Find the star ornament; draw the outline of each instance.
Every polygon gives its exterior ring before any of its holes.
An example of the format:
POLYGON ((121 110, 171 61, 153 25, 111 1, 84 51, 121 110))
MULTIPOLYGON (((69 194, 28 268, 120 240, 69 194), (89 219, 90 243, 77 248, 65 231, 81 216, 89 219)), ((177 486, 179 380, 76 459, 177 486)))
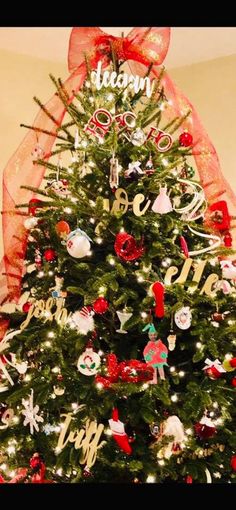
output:
POLYGON ((20 412, 25 416, 25 418, 23 424, 25 426, 29 424, 30 428, 30 433, 33 434, 34 432, 34 428, 37 432, 39 431, 39 427, 37 422, 44 422, 43 418, 37 414, 39 410, 39 406, 38 405, 34 406, 33 399, 33 389, 31 390, 31 394, 29 397, 29 401, 24 399, 22 399, 22 403, 25 408, 25 409, 20 412))

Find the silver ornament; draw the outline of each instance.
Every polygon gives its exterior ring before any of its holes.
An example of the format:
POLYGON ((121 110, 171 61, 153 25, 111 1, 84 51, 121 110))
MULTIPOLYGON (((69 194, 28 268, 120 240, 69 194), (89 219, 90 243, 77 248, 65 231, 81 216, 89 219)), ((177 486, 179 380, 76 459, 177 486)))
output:
POLYGON ((138 146, 142 146, 144 143, 146 139, 146 134, 139 128, 138 128, 131 134, 130 139, 133 145, 138 146))

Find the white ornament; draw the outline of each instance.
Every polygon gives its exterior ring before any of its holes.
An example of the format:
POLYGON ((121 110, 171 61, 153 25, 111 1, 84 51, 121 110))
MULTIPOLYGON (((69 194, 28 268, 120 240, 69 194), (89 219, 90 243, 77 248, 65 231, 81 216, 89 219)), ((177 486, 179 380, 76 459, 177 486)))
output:
POLYGON ((117 314, 121 324, 120 323, 120 328, 115 331, 123 334, 127 334, 127 332, 123 327, 126 322, 132 317, 133 313, 129 313, 124 311, 118 311, 117 314))
MULTIPOLYGON (((17 363, 15 354, 11 353, 9 353, 11 356, 11 361, 5 356, 4 351, 10 347, 9 340, 10 340, 16 335, 22 332, 20 331, 22 330, 15 330, 17 331, 12 331, 6 334, 0 343, 0 371, 2 371, 5 376, 5 377, 13 387, 14 383, 7 369, 7 364, 11 366, 15 369, 20 373, 22 374, 26 372, 27 368, 27 362, 17 363)), ((5 389, 1 389, 1 391, 5 391, 5 389)))
POLYGON ((61 396, 65 393, 65 389, 58 386, 53 386, 54 394, 57 396, 61 396))
POLYGON ((100 356, 96 353, 93 351, 92 347, 88 347, 81 355, 78 360, 77 367, 79 371, 80 372, 84 375, 91 376, 96 374, 98 369, 100 365, 100 356))
POLYGON ((174 319, 176 324, 179 328, 183 330, 187 329, 191 326, 192 316, 190 309, 190 307, 183 307, 177 311, 174 316, 174 319))
POLYGON ((146 139, 146 134, 140 129, 142 128, 138 128, 131 134, 130 139, 130 140, 134 146, 142 146, 144 143, 146 139))
POLYGON ((79 311, 77 311, 70 317, 69 324, 77 329, 78 333, 86 335, 89 331, 93 331, 95 327, 94 321, 93 317, 94 313, 91 309, 91 311, 86 307, 79 311))
POLYGON ((224 260, 219 262, 222 270, 222 277, 228 279, 236 279, 236 266, 234 265, 233 264, 231 260, 224 260))
POLYGON ((30 428, 30 434, 34 434, 34 427, 38 433, 39 429, 38 422, 44 422, 43 418, 37 414, 39 410, 39 406, 38 405, 34 406, 33 399, 33 389, 31 389, 31 394, 29 397, 29 401, 24 399, 22 399, 22 403, 25 408, 25 409, 20 412, 25 416, 25 418, 23 424, 25 426, 29 424, 30 428))
POLYGON ((158 440, 162 440, 162 436, 172 436, 173 438, 168 445, 163 447, 158 454, 158 457, 163 457, 169 459, 174 451, 174 447, 178 445, 180 447, 185 438, 185 433, 184 428, 182 423, 178 417, 173 415, 167 418, 161 425, 161 432, 158 440))
POLYGON ((24 221, 24 225, 27 230, 29 230, 35 227, 38 223, 38 218, 34 217, 30 217, 28 218, 24 221))
POLYGON ((72 256, 76 258, 82 258, 89 255, 91 245, 90 244, 91 239, 88 237, 86 233, 79 229, 77 229, 73 231, 68 235, 66 245, 68 253, 72 256))

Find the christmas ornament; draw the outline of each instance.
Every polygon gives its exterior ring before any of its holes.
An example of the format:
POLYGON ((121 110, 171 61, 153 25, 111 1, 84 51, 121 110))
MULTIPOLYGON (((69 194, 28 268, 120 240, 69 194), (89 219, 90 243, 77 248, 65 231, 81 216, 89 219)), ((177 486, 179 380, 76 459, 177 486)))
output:
POLYGON ((133 313, 131 311, 130 313, 123 310, 124 311, 118 311, 116 312, 118 317, 120 321, 120 328, 115 331, 120 333, 124 334, 127 334, 127 332, 124 328, 124 324, 132 317, 133 313))
POLYGON ((134 131, 133 131, 130 137, 130 140, 133 145, 139 147, 143 145, 146 139, 146 134, 140 129, 142 128, 138 128, 134 131))
POLYGON ((53 390, 55 395, 57 396, 61 396, 65 393, 65 389, 63 387, 57 386, 53 386, 53 390))
POLYGON ((231 460, 230 464, 232 469, 234 470, 232 471, 236 471, 236 455, 233 455, 231 459, 231 460))
POLYGON ((126 233, 127 232, 120 232, 120 233, 116 235, 116 237, 114 247, 115 251, 118 256, 126 261, 131 261, 135 260, 139 258, 143 255, 145 248, 141 246, 137 246, 135 238, 131 235, 126 233))
POLYGON ((68 198, 71 194, 70 190, 68 190, 68 182, 66 179, 62 179, 60 180, 56 179, 49 183, 48 182, 46 187, 47 191, 48 189, 52 191, 58 196, 62 198, 68 198))
MULTIPOLYGON (((103 63, 99 59, 96 70, 92 71, 91 76, 92 82, 96 85, 96 89, 99 90, 103 87, 117 88, 119 92, 121 88, 127 89, 127 85, 131 90, 133 89, 135 94, 146 89, 146 93, 147 97, 151 97, 152 91, 152 82, 148 76, 145 80, 140 76, 138 75, 129 74, 122 72, 118 74, 117 72, 113 71, 107 71, 106 74, 102 73, 102 67, 103 63)), ((130 47, 126 56, 124 56, 124 52, 123 47, 120 52, 117 53, 118 60, 129 60, 129 55, 130 47)), ((102 50, 101 50, 103 58, 105 53, 104 53, 106 42, 110 46, 110 42, 104 40, 104 46, 102 50)), ((119 46, 117 37, 116 45, 118 49, 118 45, 119 46)), ((97 45, 101 45, 101 41, 99 41, 97 45)), ((102 34, 102 38, 105 35, 106 38, 106 34, 102 34)), ((126 42, 128 48, 130 44, 126 42)), ((130 114, 132 112, 126 112, 130 114)))
POLYGON ((234 387, 236 387, 236 377, 234 377, 231 381, 231 385, 234 387))
POLYGON ((156 145, 157 150, 160 152, 165 152, 170 149, 171 145, 172 147, 173 142, 172 138, 170 134, 163 131, 152 126, 151 125, 147 138, 148 141, 151 138, 153 138, 156 145))
POLYGON ((206 416, 204 416, 200 421, 194 425, 194 428, 197 436, 201 439, 208 439, 214 436, 216 432, 216 429, 211 419, 206 416))
POLYGON ((226 371, 223 367, 220 361, 217 358, 215 361, 211 361, 209 358, 205 359, 205 367, 203 367, 203 369, 210 379, 218 379, 222 374, 226 372, 226 371))
POLYGON ((233 359, 225 359, 223 362, 223 366, 226 371, 226 372, 230 372, 235 370, 236 366, 236 358, 231 358, 233 359))
POLYGON ((174 332, 172 331, 170 331, 170 333, 167 338, 168 343, 168 347, 169 351, 173 351, 175 349, 176 341, 176 335, 172 333, 174 332))
POLYGON ((230 217, 227 204, 225 200, 221 200, 212 204, 209 206, 209 210, 211 213, 211 215, 209 219, 207 219, 207 223, 214 229, 222 232, 227 231, 230 229, 230 223, 231 217, 230 217))
POLYGON ((206 203, 204 191, 202 187, 199 183, 188 181, 190 180, 178 178, 176 183, 179 183, 181 190, 181 200, 185 201, 185 195, 187 195, 187 200, 190 194, 191 200, 189 204, 177 208, 176 205, 179 205, 180 197, 175 197, 174 201, 174 205, 173 209, 179 214, 181 214, 181 219, 186 222, 195 221, 203 216, 206 208, 206 203), (184 193, 182 192, 184 188, 184 193), (202 208, 204 204, 204 209, 202 208))
POLYGON ((104 137, 109 130, 113 120, 111 113, 107 110, 103 108, 100 108, 95 111, 85 127, 84 130, 90 134, 91 134, 95 135, 98 139, 99 140, 104 137))
POLYGON ((25 409, 21 411, 21 415, 22 413, 25 418, 23 424, 25 427, 28 423, 30 427, 30 434, 34 434, 34 428, 38 433, 39 429, 38 423, 44 422, 44 420, 39 414, 38 416, 39 407, 38 405, 34 406, 33 400, 33 396, 34 392, 32 388, 31 390, 31 394, 29 396, 29 401, 24 399, 23 397, 22 402, 22 403, 25 409))
POLYGON ((33 303, 27 302, 22 306, 22 310, 24 313, 28 313, 29 310, 32 304, 33 303))
POLYGON ((223 238, 224 243, 225 247, 230 247, 228 248, 232 247, 232 237, 230 233, 231 232, 226 232, 223 238))
POLYGON ((83 476, 86 478, 88 478, 92 476, 92 474, 89 468, 86 466, 83 471, 83 476))
POLYGON ((57 252, 56 254, 55 250, 51 249, 46 249, 43 255, 43 256, 46 261, 49 262, 54 261, 57 256, 57 252))
POLYGON ((227 280, 220 280, 215 284, 214 289, 217 291, 221 291, 226 295, 231 293, 233 289, 230 284, 227 280))
POLYGON ((220 323, 221 322, 225 319, 225 314, 223 313, 216 312, 212 314, 212 319, 216 322, 220 323))
POLYGON ((147 176, 152 175, 155 171, 153 164, 152 157, 153 156, 150 156, 145 166, 145 172, 147 176))
POLYGON ((80 372, 84 375, 91 376, 96 374, 98 369, 100 365, 100 357, 97 353, 93 351, 92 343, 90 341, 87 346, 85 351, 81 354, 78 360, 77 367, 79 371, 80 372))
POLYGON ((184 237, 182 236, 180 236, 180 240, 181 248, 183 252, 187 259, 189 256, 188 246, 186 241, 184 237))
POLYGON ((221 259, 220 264, 222 271, 222 277, 228 279, 236 279, 236 264, 235 266, 232 260, 222 260, 221 259))
POLYGON ((129 169, 124 172, 124 176, 127 178, 134 179, 138 179, 141 175, 145 174, 144 173, 140 167, 141 163, 140 161, 135 161, 137 162, 129 163, 128 168, 129 169))
POLYGON ((8 408, 8 406, 4 404, 1 404, 0 411, 0 417, 2 425, 0 425, 0 430, 3 430, 8 428, 12 423, 14 415, 14 410, 10 408, 8 408))
POLYGON ((154 422, 155 423, 153 423, 148 427, 150 427, 150 431, 152 435, 156 438, 158 437, 159 433, 159 426, 158 424, 154 422))
POLYGON ((157 281, 151 286, 152 293, 154 294, 156 304, 155 309, 155 313, 156 317, 161 318, 163 318, 164 314, 164 293, 165 289, 163 284, 162 283, 157 281))
MULTIPOLYGON (((164 380, 165 378, 164 370, 163 368, 165 365, 168 366, 167 360, 168 354, 168 349, 164 344, 159 338, 157 341, 153 339, 149 341, 145 347, 143 352, 144 358, 148 366, 152 366, 154 370, 154 374, 152 384, 157 384, 157 368, 159 373, 160 378, 164 380)), ((149 325, 149 332, 155 329, 153 325, 149 325)), ((156 335, 153 331, 153 336, 156 335)), ((148 328, 146 327, 144 330, 148 328)))
POLYGON ((112 419, 109 419, 109 425, 112 432, 113 437, 122 451, 129 455, 133 452, 128 441, 128 437, 126 433, 125 432, 124 423, 122 423, 119 419, 118 413, 118 409, 114 408, 112 412, 112 419))
POLYGON ((175 312, 174 317, 175 322, 178 327, 183 330, 187 329, 191 326, 192 316, 190 309, 190 307, 186 306, 188 307, 183 307, 175 312))
POLYGON ((81 334, 86 335, 89 331, 93 331, 95 326, 93 318, 94 313, 91 307, 83 307, 82 310, 74 312, 69 320, 69 323, 76 328, 79 334, 81 334))
POLYGON ((37 211, 38 208, 42 207, 43 202, 40 200, 36 198, 32 198, 29 202, 29 204, 28 211, 30 215, 34 216, 37 211))
POLYGON ((187 475, 186 478, 186 483, 188 484, 192 484, 193 483, 193 479, 191 475, 187 475))
POLYGON ((122 167, 123 166, 119 165, 118 159, 114 157, 114 154, 110 160, 110 173, 109 182, 111 189, 117 189, 119 185, 119 173, 122 169, 122 167))
POLYGON ((155 200, 152 206, 152 211, 159 214, 165 214, 172 211, 172 205, 170 199, 167 194, 167 188, 165 185, 164 187, 160 187, 160 192, 156 199, 155 200))
POLYGON ((193 142, 193 138, 191 134, 187 132, 183 132, 179 137, 179 142, 181 146, 187 147, 191 146, 193 142))
POLYGON ((36 247, 35 254, 35 262, 37 269, 40 269, 42 266, 42 257, 39 249, 37 248, 36 247))
POLYGON ((93 308, 94 312, 99 314, 103 314, 108 310, 109 306, 109 304, 107 300, 103 297, 99 297, 93 304, 93 308))
MULTIPOLYGON (((10 347, 10 345, 9 340, 10 340, 16 335, 22 332, 20 331, 22 330, 18 330, 14 331, 14 330, 5 334, 3 338, 0 343, 0 371, 2 371, 5 377, 13 387, 14 383, 7 369, 7 365, 9 365, 19 372, 19 374, 24 374, 27 370, 27 362, 23 362, 19 363, 16 361, 16 357, 14 353, 9 353, 11 360, 6 356, 7 355, 3 352, 10 347)), ((1 392, 6 390, 8 386, 2 386, 1 388, 1 392)))
POLYGON ((82 258, 89 255, 90 249, 90 241, 92 242, 85 232, 77 228, 77 229, 73 231, 67 236, 67 240, 66 245, 68 253, 72 256, 76 258, 82 258))
POLYGON ((62 239, 66 239, 68 234, 70 233, 70 227, 68 223, 66 221, 62 220, 55 225, 55 229, 57 233, 62 239))
POLYGON ((190 257, 191 256, 198 255, 205 253, 209 251, 212 251, 219 247, 221 244, 221 238, 218 236, 206 234, 201 233, 197 231, 188 225, 187 227, 189 231, 196 235, 196 236, 207 239, 209 243, 209 246, 205 248, 198 250, 194 250, 189 252, 190 257))
POLYGON ((163 437, 173 436, 173 438, 167 445, 161 448, 157 454, 158 458, 163 458, 169 459, 172 454, 176 454, 181 452, 182 448, 181 444, 185 438, 185 433, 183 425, 179 418, 175 415, 171 415, 160 425, 160 433, 157 440, 158 442, 162 441, 163 437))
POLYGON ((37 218, 33 216, 32 216, 28 218, 24 221, 24 225, 27 230, 29 230, 35 227, 38 223, 38 218, 37 218))
POLYGON ((64 282, 64 278, 62 276, 56 275, 55 276, 55 286, 51 288, 52 290, 52 294, 51 292, 52 297, 57 298, 64 298, 67 296, 67 292, 61 290, 64 282))
POLYGON ((34 148, 31 153, 33 160, 35 160, 42 159, 45 153, 43 148, 37 143, 35 147, 34 148))

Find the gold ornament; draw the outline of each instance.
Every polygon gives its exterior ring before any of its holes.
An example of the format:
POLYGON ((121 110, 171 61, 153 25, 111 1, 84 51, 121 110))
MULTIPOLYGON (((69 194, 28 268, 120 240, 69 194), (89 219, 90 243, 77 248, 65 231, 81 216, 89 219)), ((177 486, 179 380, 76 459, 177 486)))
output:
MULTIPOLYGON (((177 275, 179 270, 176 266, 169 267, 166 273, 164 280, 165 285, 169 285, 177 283, 179 284, 183 284, 187 281, 191 267, 194 262, 192 258, 187 258, 185 261, 180 273, 180 274, 175 281, 172 281, 173 276, 177 275)), ((220 279, 216 273, 212 273, 206 280, 199 294, 206 294, 209 296, 214 297, 216 293, 216 290, 213 290, 213 285, 220 279)), ((194 273, 192 281, 195 285, 191 285, 190 290, 191 288, 191 293, 195 291, 198 287, 205 267, 207 262, 205 260, 199 262, 194 268, 194 273)))
POLYGON ((21 324, 20 329, 22 331, 27 327, 33 317, 42 319, 46 321, 50 321, 55 320, 59 325, 64 326, 68 321, 71 316, 71 314, 63 307, 65 299, 61 298, 56 299, 51 297, 45 301, 41 299, 32 303, 30 307, 25 321, 21 324))

